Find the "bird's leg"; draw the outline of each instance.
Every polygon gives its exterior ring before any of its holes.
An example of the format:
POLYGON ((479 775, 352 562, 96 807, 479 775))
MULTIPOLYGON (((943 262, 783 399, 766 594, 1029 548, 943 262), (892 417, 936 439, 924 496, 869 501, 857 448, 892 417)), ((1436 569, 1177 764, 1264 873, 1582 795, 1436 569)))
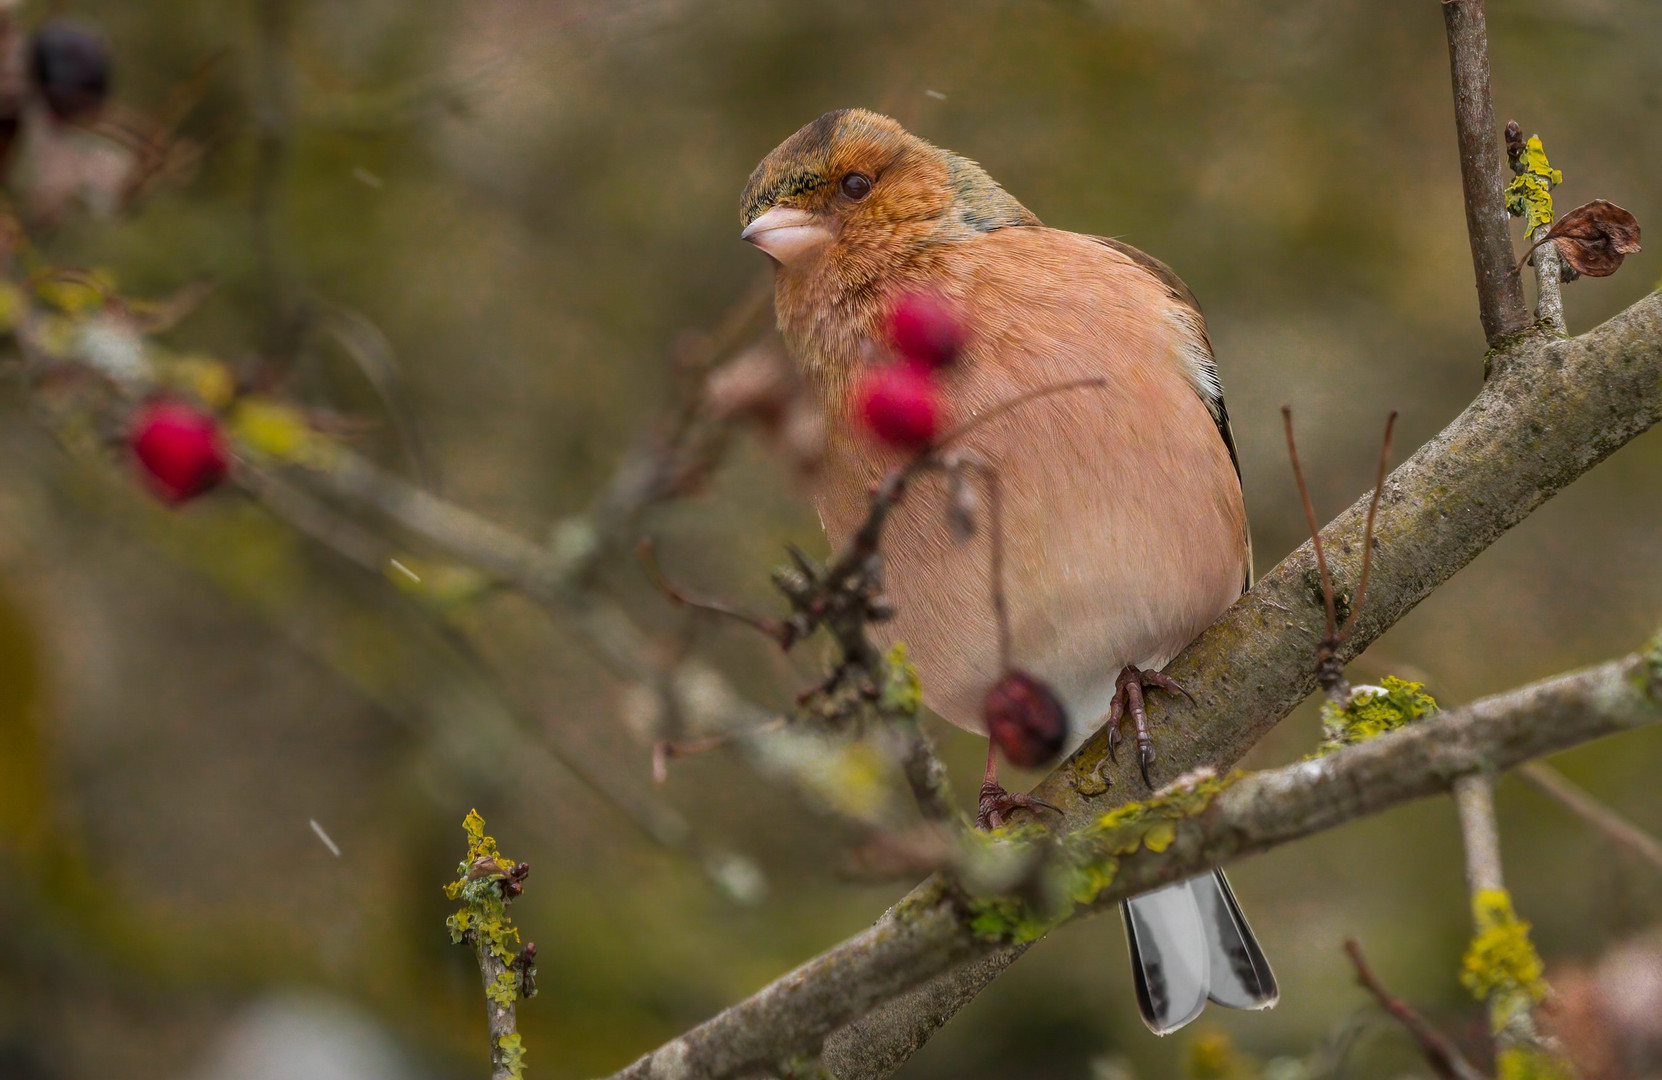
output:
POLYGON ((989 739, 987 761, 983 783, 980 789, 978 811, 976 821, 978 827, 985 830, 1000 828, 1006 823, 1009 814, 1013 809, 1022 808, 1034 811, 1044 808, 1061 814, 1060 808, 1033 796, 1010 792, 997 783, 997 759, 993 742, 989 739))
POLYGON ((1127 712, 1133 719, 1139 766, 1144 782, 1152 788, 1147 769, 1155 758, 1143 693, 1144 689, 1156 687, 1192 698, 1176 680, 1158 671, 1145 671, 1133 666, 1126 666, 1118 676, 1107 722, 1110 758, 1117 761, 1117 748, 1121 741, 1120 726, 1127 712))

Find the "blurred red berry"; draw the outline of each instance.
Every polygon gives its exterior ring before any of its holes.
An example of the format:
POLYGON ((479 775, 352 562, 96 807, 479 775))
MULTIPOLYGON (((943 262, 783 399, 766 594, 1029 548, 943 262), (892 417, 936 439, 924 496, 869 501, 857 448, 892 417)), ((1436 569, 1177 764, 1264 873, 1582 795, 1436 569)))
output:
POLYGON ((866 369, 854 387, 853 400, 859 419, 880 440, 899 449, 916 452, 929 448, 941 432, 946 413, 938 390, 925 371, 909 365, 891 365, 866 369))
POLYGON ((1067 720, 1065 708, 1047 684, 1027 672, 1013 669, 1005 673, 988 692, 983 704, 983 715, 990 738, 1010 763, 1022 768, 1032 768, 1048 763, 1060 753, 1067 735, 1067 720))
POLYGON ((132 450, 155 489, 170 501, 184 501, 211 490, 224 479, 230 463, 224 438, 216 418, 189 405, 174 401, 157 401, 143 407, 134 415, 130 438, 132 450))
POLYGON ((891 312, 889 326, 889 338, 895 350, 908 359, 933 368, 944 368, 956 361, 965 347, 967 337, 963 321, 955 308, 940 295, 930 292, 913 292, 902 297, 891 312))

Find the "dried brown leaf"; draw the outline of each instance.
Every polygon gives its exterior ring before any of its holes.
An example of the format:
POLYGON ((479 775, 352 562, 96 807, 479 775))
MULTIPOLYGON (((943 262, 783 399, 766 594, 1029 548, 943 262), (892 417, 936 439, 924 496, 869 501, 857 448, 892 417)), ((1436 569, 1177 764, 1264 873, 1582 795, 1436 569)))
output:
POLYGON ((1552 240, 1565 262, 1578 273, 1592 277, 1610 276, 1618 269, 1626 256, 1640 251, 1640 226, 1629 211, 1606 200, 1597 199, 1567 212, 1548 231, 1546 238, 1552 240))

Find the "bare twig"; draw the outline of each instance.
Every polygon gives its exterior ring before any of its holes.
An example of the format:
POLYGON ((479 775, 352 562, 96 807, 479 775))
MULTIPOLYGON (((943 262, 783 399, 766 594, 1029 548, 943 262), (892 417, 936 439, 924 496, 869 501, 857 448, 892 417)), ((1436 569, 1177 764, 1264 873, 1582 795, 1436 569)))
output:
POLYGON ((1557 769, 1543 762, 1532 762, 1518 768, 1518 776, 1593 827, 1618 847, 1657 870, 1662 871, 1662 842, 1616 811, 1591 795, 1566 777, 1557 769))
POLYGON ((1550 224, 1537 227, 1530 239, 1537 245, 1533 250, 1537 290, 1536 319, 1551 330, 1554 335, 1561 337, 1567 334, 1562 295, 1562 283, 1563 263, 1555 243, 1546 242, 1546 234, 1552 228, 1550 224))
POLYGON ((1452 788, 1458 809, 1465 855, 1467 885, 1470 892, 1504 889, 1499 847, 1498 827, 1495 816, 1491 778, 1481 775, 1471 775, 1456 781, 1452 788))
POLYGON ((1285 435, 1292 469, 1311 539, 1325 607, 1327 629, 1323 639, 1336 645, 1338 641, 1337 619, 1334 595, 1321 537, 1321 532, 1300 462, 1293 430, 1291 407, 1284 405, 1282 411, 1285 435))
POLYGON ((636 544, 636 554, 648 577, 669 600, 678 605, 729 618, 751 627, 779 644, 788 646, 792 637, 788 627, 777 620, 753 615, 721 602, 690 597, 666 576, 657 560, 655 545, 650 537, 642 537, 636 544))
POLYGON ((1401 1023, 1414 1038, 1431 1068, 1441 1080, 1489 1080, 1466 1060, 1457 1047, 1408 1004, 1390 993, 1379 980, 1368 965, 1359 942, 1350 938, 1343 945, 1356 970, 1358 980, 1382 1008, 1401 1023))
POLYGON ((1508 214, 1504 204, 1501 150, 1491 97, 1486 22, 1483 0, 1445 0, 1442 6, 1448 40, 1463 191, 1482 325, 1490 346, 1529 327, 1530 322, 1519 278, 1510 272, 1513 260, 1508 214))
POLYGON ((1371 570, 1375 520, 1388 468, 1395 423, 1399 413, 1393 409, 1387 420, 1381 446, 1376 479, 1366 518, 1363 534, 1363 550, 1360 575, 1350 605, 1350 611, 1339 632, 1341 638, 1350 632, 1363 606, 1371 570))

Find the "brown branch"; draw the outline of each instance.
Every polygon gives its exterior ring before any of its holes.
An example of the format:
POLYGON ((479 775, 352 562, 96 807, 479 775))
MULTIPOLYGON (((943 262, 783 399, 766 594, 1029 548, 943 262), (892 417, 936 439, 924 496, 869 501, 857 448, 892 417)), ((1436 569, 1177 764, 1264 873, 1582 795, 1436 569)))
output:
POLYGON ((1550 765, 1542 762, 1533 762, 1519 768, 1518 776, 1590 825, 1618 847, 1657 870, 1662 871, 1662 842, 1616 811, 1598 800, 1550 765))
MULTIPOLYGON (((1446 792, 1461 776, 1505 770, 1533 757, 1662 720, 1662 673, 1644 655, 1633 656, 1501 694, 1313 760, 1242 778, 1223 788, 1203 811, 1174 822, 1174 839, 1161 853, 1143 848, 1118 860, 1112 881, 1072 915, 1111 909, 1124 899, 1252 853, 1257 853, 1420 797, 1446 792)), ((989 957, 1001 942, 985 940, 972 930, 960 896, 934 879, 885 914, 873 927, 814 959, 614 1075, 616 1080, 640 1080, 669 1074, 684 1080, 715 1080, 769 1070, 803 1055, 818 1054, 830 1032, 871 1012, 875 1006, 968 962, 989 957)))
POLYGON ((1408 1004, 1390 993, 1377 978, 1367 963, 1359 942, 1350 938, 1343 945, 1356 970, 1358 981, 1375 999, 1381 1007, 1404 1026, 1416 1041, 1424 1057, 1440 1080, 1489 1080, 1486 1076, 1467 1061, 1457 1047, 1408 1004))
POLYGON ((1483 331, 1490 346, 1529 327, 1530 322, 1519 277, 1510 272, 1514 262, 1508 215, 1504 203, 1501 147, 1491 97, 1486 22, 1483 0, 1445 0, 1442 6, 1449 50, 1464 201, 1483 331))

